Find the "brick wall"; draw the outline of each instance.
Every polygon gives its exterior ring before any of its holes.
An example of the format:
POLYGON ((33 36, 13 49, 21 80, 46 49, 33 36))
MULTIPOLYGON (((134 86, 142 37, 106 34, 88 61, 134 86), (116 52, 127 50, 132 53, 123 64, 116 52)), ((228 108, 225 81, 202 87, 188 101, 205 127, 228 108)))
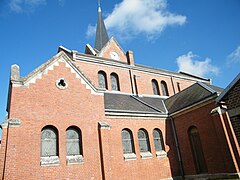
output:
POLYGON ((204 157, 207 165, 208 173, 212 174, 215 173, 226 173, 235 172, 239 170, 235 167, 234 160, 232 160, 232 153, 231 155, 232 150, 228 143, 228 137, 224 133, 224 126, 221 122, 223 117, 219 114, 211 115, 211 110, 215 108, 216 106, 214 102, 206 105, 198 108, 193 111, 188 112, 174 118, 175 120, 177 134, 179 142, 180 149, 183 161, 184 170, 186 175, 191 175, 196 174, 196 170, 193 157, 189 138, 188 131, 191 126, 195 126, 198 130, 202 146, 204 157))
MULTIPOLYGON (((104 108, 103 95, 97 95, 91 94, 91 92, 81 80, 76 78, 76 75, 70 71, 70 68, 65 67, 65 63, 61 62, 59 66, 55 66, 53 70, 50 70, 42 75, 42 78, 38 79, 27 87, 13 87, 12 92, 12 97, 9 114, 10 118, 17 118, 21 120, 21 127, 9 128, 7 152, 1 148, 0 161, 2 166, 6 152, 6 158, 4 175, 4 179, 103 179, 103 173, 101 159, 104 158, 104 174, 107 179, 117 179, 120 177, 127 179, 150 179, 169 178, 178 174, 177 169, 171 132, 167 126, 165 119, 114 119, 105 117, 104 108), (41 129, 47 125, 51 125, 57 128, 59 136, 58 138, 59 146, 59 165, 53 166, 40 166, 40 160, 41 138, 41 129), (66 129, 73 125, 79 127, 82 133, 83 152, 84 164, 67 165, 66 160, 66 129), (128 128, 132 131, 136 153, 136 160, 128 161, 124 161, 121 139, 121 129, 128 128), (141 159, 139 149, 137 133, 140 128, 144 128, 148 131, 150 142, 152 158, 148 159, 141 159), (168 156, 158 158, 155 151, 152 133, 154 128, 159 128, 163 133, 166 151, 168 156), (101 155, 98 122, 106 122, 111 125, 111 129, 103 132, 101 141, 104 147, 104 154, 101 155), (55 83, 60 78, 67 79, 68 87, 64 90, 57 88, 55 83)), ((5 141, 6 128, 3 131, 3 145, 5 141)))
POLYGON ((235 85, 228 93, 226 98, 223 99, 226 99, 226 102, 229 110, 237 107, 240 107, 240 79, 235 85))
POLYGON ((226 97, 224 97, 230 117, 231 121, 236 137, 239 144, 240 146, 240 79, 232 88, 227 94, 226 97))
MULTIPOLYGON (((108 90, 112 91, 111 90, 111 82, 110 75, 113 71, 114 72, 118 75, 120 84, 120 91, 123 92, 128 93, 132 93, 131 82, 129 70, 128 68, 121 68, 113 66, 91 63, 80 61, 75 61, 74 63, 78 66, 81 71, 91 80, 96 87, 98 86, 98 72, 101 70, 105 72, 107 76, 108 90)), ((180 83, 181 90, 182 90, 188 87, 196 82, 196 81, 172 77, 165 75, 161 75, 133 70, 133 75, 137 75, 136 84, 137 82, 138 93, 141 94, 153 95, 152 83, 152 79, 156 79, 158 83, 160 92, 160 95, 164 95, 163 94, 161 86, 161 81, 165 81, 167 84, 169 95, 169 96, 174 95, 174 89, 176 94, 178 92, 177 83, 180 83)))

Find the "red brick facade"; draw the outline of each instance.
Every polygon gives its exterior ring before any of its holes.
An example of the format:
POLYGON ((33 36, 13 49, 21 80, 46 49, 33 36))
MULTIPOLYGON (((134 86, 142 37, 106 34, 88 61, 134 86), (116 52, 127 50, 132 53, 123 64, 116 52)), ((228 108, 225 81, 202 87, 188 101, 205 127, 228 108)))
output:
MULTIPOLYGON (((132 58, 129 64, 126 54, 126 60, 120 62, 104 58, 81 54, 74 52, 68 54, 61 51, 49 61, 25 78, 20 78, 12 72, 8 106, 8 118, 2 125, 2 141, 0 151, 0 175, 2 179, 165 179, 196 174, 188 136, 189 127, 194 126, 198 127, 204 155, 209 175, 221 173, 239 173, 239 152, 235 143, 231 128, 228 124, 229 119, 227 115, 212 110, 218 106, 214 103, 216 96, 212 98, 191 106, 190 108, 172 115, 158 116, 120 115, 108 116, 105 111, 104 93, 136 94, 136 88, 139 96, 146 95, 154 98, 151 80, 155 79, 159 82, 160 95, 162 95, 161 81, 166 81, 170 97, 178 93, 177 82, 184 89, 199 81, 209 83, 208 80, 191 76, 135 65, 132 58), (42 129, 49 125, 54 126, 57 130, 58 164, 41 165, 41 141, 42 129), (77 126, 81 131, 83 163, 68 164, 66 154, 66 129, 72 126, 77 126), (121 133, 127 127, 132 133, 136 158, 132 160, 124 159, 121 133), (151 157, 143 158, 139 147, 138 131, 143 127, 148 133, 151 157), (164 154, 158 157, 154 144, 153 132, 155 128, 161 130, 163 136, 164 154), (98 88, 98 73, 101 69, 106 73, 109 88, 105 91, 98 88), (120 92, 112 92, 110 73, 115 72, 119 78, 120 92), (62 77, 68 85, 64 90, 55 85, 62 77), (175 130, 172 124, 173 120, 175 124, 175 130)), ((111 46, 113 49, 118 46, 111 46)), ((118 47, 115 51, 119 51, 118 47)))

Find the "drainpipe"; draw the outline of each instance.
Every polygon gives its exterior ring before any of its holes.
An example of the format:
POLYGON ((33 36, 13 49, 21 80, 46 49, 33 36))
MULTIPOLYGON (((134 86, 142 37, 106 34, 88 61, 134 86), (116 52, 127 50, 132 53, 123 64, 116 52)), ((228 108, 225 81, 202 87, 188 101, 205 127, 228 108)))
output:
POLYGON ((172 75, 171 77, 171 81, 173 89, 174 94, 176 94, 176 93, 173 80, 172 75))
POLYGON ((137 82, 137 78, 139 78, 139 76, 135 75, 134 74, 134 79, 135 89, 135 93, 137 97, 138 95, 138 91, 137 82))
POLYGON ((132 94, 135 95, 135 92, 134 88, 135 86, 134 81, 134 77, 132 71, 132 69, 129 69, 130 80, 131 84, 132 94))
POLYGON ((9 129, 9 123, 7 123, 7 125, 6 130, 7 128, 6 137, 5 149, 4 158, 4 163, 3 161, 4 164, 3 165, 2 180, 4 180, 6 165, 7 155, 8 143, 9 129))
POLYGON ((184 174, 185 176, 184 169, 182 159, 180 150, 179 145, 178 139, 177 136, 175 124, 174 119, 172 116, 170 116, 171 124, 174 136, 175 143, 177 152, 178 159, 180 170, 181 176, 184 180, 185 179, 184 174))

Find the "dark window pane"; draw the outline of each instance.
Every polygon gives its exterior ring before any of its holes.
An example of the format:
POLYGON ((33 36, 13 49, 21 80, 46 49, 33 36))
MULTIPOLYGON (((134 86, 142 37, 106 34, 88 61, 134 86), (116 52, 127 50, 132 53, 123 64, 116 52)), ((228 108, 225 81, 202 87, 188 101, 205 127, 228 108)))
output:
POLYGON ((69 128, 68 127, 66 134, 66 147, 67 155, 79 155, 81 154, 80 147, 80 135, 79 130, 73 127, 69 128))
POLYGON ((160 95, 159 89, 157 81, 153 79, 152 82, 152 86, 154 95, 160 95))
POLYGON ((156 151, 159 151, 164 150, 164 147, 162 135, 161 131, 157 129, 154 129, 153 133, 154 139, 154 143, 156 151))
POLYGON ((134 153, 133 139, 132 136, 131 132, 128 130, 122 130, 122 142, 124 155, 126 153, 134 153))
POLYGON ((57 156, 57 135, 56 131, 52 128, 48 127, 49 128, 45 128, 42 130, 41 141, 41 157, 53 156, 57 156))
POLYGON ((145 130, 140 129, 138 132, 138 138, 140 150, 140 152, 146 152, 150 151, 149 145, 149 141, 147 133, 145 130))
POLYGON ((164 96, 169 96, 167 85, 165 81, 161 81, 162 91, 164 96))
POLYGON ((100 88, 107 89, 107 85, 106 74, 104 72, 100 71, 98 74, 98 87, 100 88))
POLYGON ((207 168, 206 163, 205 161, 203 152, 201 143, 200 138, 198 131, 196 127, 191 127, 189 131, 189 136, 192 152, 194 160, 196 171, 198 174, 201 173, 207 173, 207 168))
POLYGON ((112 90, 119 91, 120 90, 119 87, 118 77, 117 74, 113 73, 112 75, 111 73, 111 84, 112 90))

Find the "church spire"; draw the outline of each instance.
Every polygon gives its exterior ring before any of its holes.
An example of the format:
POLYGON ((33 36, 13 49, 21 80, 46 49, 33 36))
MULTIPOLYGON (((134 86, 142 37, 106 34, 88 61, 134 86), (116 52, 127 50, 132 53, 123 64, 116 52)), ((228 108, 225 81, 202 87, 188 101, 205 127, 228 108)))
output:
POLYGON ((109 40, 109 39, 106 29, 102 16, 101 8, 100 4, 100 0, 98 0, 98 19, 96 33, 95 46, 93 47, 99 51, 103 48, 103 47, 109 40))

